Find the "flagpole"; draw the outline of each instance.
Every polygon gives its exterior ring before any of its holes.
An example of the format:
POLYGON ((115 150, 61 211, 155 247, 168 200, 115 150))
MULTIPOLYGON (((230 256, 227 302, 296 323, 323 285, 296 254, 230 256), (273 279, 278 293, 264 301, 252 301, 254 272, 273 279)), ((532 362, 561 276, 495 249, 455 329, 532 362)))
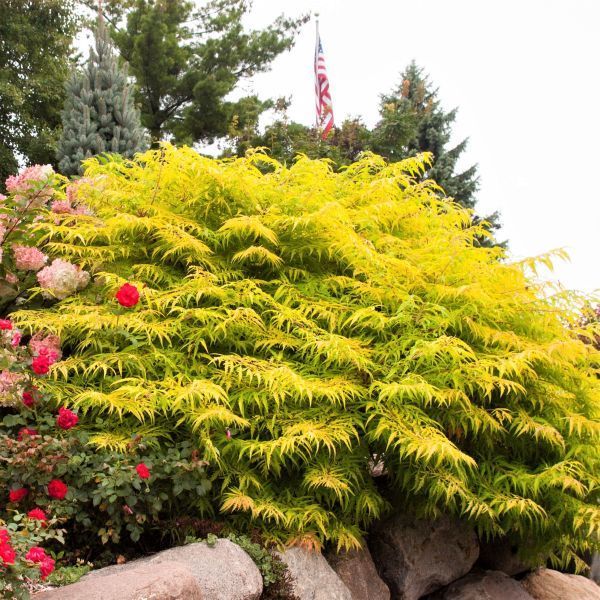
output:
MULTIPOLYGON (((315 140, 319 147, 320 148, 322 144, 321 133, 321 124, 319 112, 317 110, 315 117, 315 140)), ((316 69, 316 65, 318 52, 319 42, 319 13, 315 12, 316 37, 315 46, 315 55, 314 59, 315 63, 315 71, 316 69)), ((319 85, 318 78, 316 78, 315 86, 319 85)))

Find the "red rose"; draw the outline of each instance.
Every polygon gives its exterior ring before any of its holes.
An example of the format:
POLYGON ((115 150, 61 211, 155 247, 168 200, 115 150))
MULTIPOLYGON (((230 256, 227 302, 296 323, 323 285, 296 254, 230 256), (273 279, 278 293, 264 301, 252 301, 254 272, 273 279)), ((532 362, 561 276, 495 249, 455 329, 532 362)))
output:
POLYGON ((7 544, 10 542, 10 536, 8 532, 5 528, 1 528, 3 529, 0 529, 0 545, 7 544))
POLYGON ((12 330, 13 326, 11 321, 7 319, 0 319, 0 330, 12 330))
POLYGON ((146 479, 150 478, 150 471, 148 467, 143 463, 139 463, 136 467, 136 470, 138 474, 141 479, 146 479))
POLYGON ((48 373, 50 365, 52 364, 48 355, 46 354, 40 354, 33 359, 32 364, 32 368, 35 374, 40 375, 44 375, 48 373))
POLYGON ((46 522, 47 518, 46 514, 43 510, 39 508, 35 508, 35 509, 30 510, 27 514, 28 517, 35 520, 39 521, 43 524, 46 522))
POLYGON ((0 545, 0 558, 4 564, 8 565, 9 564, 14 564, 16 557, 16 553, 10 544, 6 543, 0 545))
POLYGON ((68 491, 68 487, 65 483, 57 479, 53 479, 48 485, 48 495, 52 498, 61 500, 64 499, 68 491))
POLYGON ((34 392, 23 392, 22 398, 24 406, 31 407, 35 404, 35 399, 33 393, 34 392))
POLYGON ((57 426, 64 430, 68 430, 78 424, 78 416, 73 412, 67 408, 61 407, 58 412, 57 421, 57 426))
POLYGON ((32 437, 38 435, 38 433, 36 429, 28 428, 21 428, 18 433, 17 439, 18 441, 22 441, 25 436, 30 436, 32 437))
POLYGON ((38 546, 33 546, 35 547, 30 548, 28 552, 26 553, 25 558, 27 560, 35 563, 39 563, 43 561, 47 557, 46 553, 44 549, 38 546))
POLYGON ((138 291, 136 287, 126 282, 118 291, 116 295, 117 302, 123 306, 129 308, 135 306, 139 302, 140 296, 138 291))
POLYGON ((28 495, 28 490, 25 488, 20 488, 16 489, 11 489, 9 492, 9 501, 15 503, 19 502, 23 499, 28 495))
POLYGON ((55 560, 48 556, 42 560, 39 566, 42 581, 44 580, 54 571, 55 565, 55 560))

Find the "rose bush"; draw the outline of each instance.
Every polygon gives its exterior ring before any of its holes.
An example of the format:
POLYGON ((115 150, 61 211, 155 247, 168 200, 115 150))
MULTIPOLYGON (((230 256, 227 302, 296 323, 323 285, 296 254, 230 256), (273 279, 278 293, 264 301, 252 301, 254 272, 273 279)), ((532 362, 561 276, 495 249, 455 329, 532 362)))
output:
POLYGON ((122 542, 125 534, 130 541, 137 542, 145 532, 149 532, 174 516, 202 511, 210 484, 197 451, 188 443, 175 444, 166 451, 157 446, 147 446, 142 435, 136 435, 125 450, 119 452, 107 447, 100 450, 91 447, 88 433, 79 427, 79 417, 73 410, 53 404, 51 394, 43 390, 47 372, 62 356, 58 338, 54 336, 35 335, 22 345, 23 338, 8 318, 0 321, 0 351, 5 367, 2 372, 3 400, 0 410, 0 524, 0 597, 16 598, 27 597, 23 582, 46 578, 55 566, 52 554, 39 545, 44 539, 53 541, 52 551, 60 550, 56 543, 64 543, 63 531, 54 528, 59 524, 70 532, 66 540, 67 557, 74 559, 83 552, 99 553, 98 547, 102 544, 122 542))
POLYGON ((43 581, 54 571, 55 559, 39 544, 51 541, 63 542, 64 531, 58 528, 58 519, 50 518, 43 514, 44 518, 40 519, 42 511, 33 510, 26 515, 18 511, 13 511, 10 520, 6 521, 0 519, 0 598, 14 599, 29 598, 28 591, 23 584, 26 579, 30 582, 43 581))

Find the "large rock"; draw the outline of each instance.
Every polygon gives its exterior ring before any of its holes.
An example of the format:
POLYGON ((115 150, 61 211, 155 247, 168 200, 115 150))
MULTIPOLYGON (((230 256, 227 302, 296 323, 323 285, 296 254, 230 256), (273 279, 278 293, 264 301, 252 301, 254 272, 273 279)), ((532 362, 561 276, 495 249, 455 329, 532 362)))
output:
POLYGON ((447 517, 434 521, 422 521, 403 515, 396 515, 385 521, 378 524, 369 539, 369 545, 380 574, 389 587, 393 600, 415 600, 448 584, 468 573, 478 557, 479 550, 476 533, 464 523, 447 517))
POLYGON ((36 594, 33 600, 194 600, 201 600, 205 597, 201 593, 200 587, 194 576, 184 567, 180 564, 166 561, 159 565, 141 564, 136 561, 131 568, 123 571, 111 571, 102 573, 105 569, 100 569, 97 576, 87 578, 74 584, 36 594))
POLYGON ((449 585, 445 590, 437 592, 429 600, 533 600, 532 596, 526 592, 520 583, 499 571, 486 571, 479 573, 471 573, 449 585))
POLYGON ((287 549, 287 550, 279 555, 281 559, 287 566, 293 581, 294 592, 299 600, 353 600, 351 593, 348 588, 319 552, 313 552, 297 547, 287 549))
POLYGON ((351 593, 353 600, 390 600, 390 590, 379 576, 368 548, 364 547, 364 549, 327 555, 327 559, 330 565, 347 587, 351 593))
POLYGON ((554 570, 543 568, 536 570, 525 578, 521 583, 525 590, 536 600, 600 600, 600 587, 593 581, 585 577, 577 575, 565 574, 554 570))
POLYGON ((150 564, 155 565, 167 561, 175 561, 186 566, 199 583, 203 600, 259 600, 263 590, 263 583, 261 574, 254 562, 239 546, 226 539, 219 539, 214 546, 209 546, 205 543, 197 543, 173 548, 159 553, 150 559, 150 564))
POLYGON ((591 563, 590 572, 590 579, 594 580, 598 584, 600 584, 600 554, 595 554, 592 559, 591 563))
POLYGON ((203 542, 176 547, 158 553, 152 556, 121 565, 117 565, 94 571, 85 576, 82 581, 115 573, 124 573, 140 564, 157 567, 166 562, 175 562, 186 568, 197 581, 201 591, 203 600, 258 600, 262 594, 263 586, 262 576, 252 559, 237 545, 227 539, 219 539, 212 547, 203 542))
POLYGON ((480 541, 480 552, 478 562, 480 566, 486 569, 496 571, 501 571, 511 576, 523 573, 532 567, 518 556, 516 547, 510 544, 509 540, 503 539, 490 541, 480 541))

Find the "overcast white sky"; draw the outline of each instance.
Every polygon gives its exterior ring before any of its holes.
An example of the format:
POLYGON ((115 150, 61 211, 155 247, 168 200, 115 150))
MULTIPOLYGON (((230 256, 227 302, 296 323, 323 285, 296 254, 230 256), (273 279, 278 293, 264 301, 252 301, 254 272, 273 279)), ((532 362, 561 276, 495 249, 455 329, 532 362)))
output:
MULTIPOLYGON (((600 288, 598 241, 600 226, 600 187, 597 182, 600 157, 600 0, 431 0, 427 2, 383 0, 255 0, 251 24, 261 26, 282 12, 290 15, 310 11, 320 13, 320 26, 337 121, 360 114, 371 126, 377 119, 378 96, 398 83, 400 71, 414 58, 430 75, 446 108, 460 107, 455 128, 456 139, 471 138, 463 165, 478 163, 481 180, 478 212, 485 214, 499 209, 504 227, 499 237, 508 238, 513 257, 533 256, 561 246, 569 252, 572 262, 559 264, 551 277, 569 288, 591 292, 600 288)), ((278 58, 270 72, 256 77, 246 88, 265 96, 292 96, 291 118, 309 125, 315 119, 312 62, 314 47, 314 22, 306 25, 291 52, 278 58)))

